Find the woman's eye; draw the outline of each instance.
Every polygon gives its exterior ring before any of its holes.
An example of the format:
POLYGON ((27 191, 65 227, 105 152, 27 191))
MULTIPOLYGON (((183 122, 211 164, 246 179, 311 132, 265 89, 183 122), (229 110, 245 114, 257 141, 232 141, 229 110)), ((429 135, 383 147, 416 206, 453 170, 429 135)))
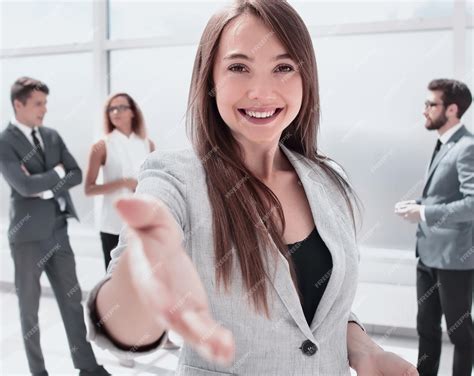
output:
POLYGON ((281 65, 276 68, 276 72, 287 73, 294 71, 294 68, 290 65, 281 65))
POLYGON ((233 72, 242 73, 246 71, 247 71, 245 66, 243 65, 237 64, 229 67, 228 69, 233 72))

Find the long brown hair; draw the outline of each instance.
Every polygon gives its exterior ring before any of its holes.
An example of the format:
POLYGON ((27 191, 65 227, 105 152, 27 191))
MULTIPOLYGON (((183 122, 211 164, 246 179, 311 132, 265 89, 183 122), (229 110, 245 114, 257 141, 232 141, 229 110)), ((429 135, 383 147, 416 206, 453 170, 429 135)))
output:
POLYGON ((144 139, 146 138, 146 130, 143 113, 138 105, 134 99, 128 94, 123 92, 119 92, 111 95, 107 100, 104 106, 104 130, 106 134, 112 132, 115 128, 111 121, 109 116, 108 109, 112 100, 118 97, 123 97, 127 99, 130 108, 134 115, 132 119, 132 131, 140 137, 144 139))
POLYGON ((322 168, 342 193, 355 223, 353 207, 351 201, 351 187, 339 173, 328 165, 329 158, 318 153, 317 140, 320 112, 316 61, 310 35, 300 16, 285 0, 236 0, 232 6, 213 16, 208 23, 202 35, 195 59, 189 96, 187 123, 189 136, 205 170, 209 197, 213 216, 214 249, 216 268, 216 282, 227 290, 231 279, 234 246, 246 289, 257 311, 269 315, 267 288, 266 250, 271 250, 270 256, 278 256, 278 250, 288 260, 292 277, 295 282, 294 267, 282 235, 285 227, 284 213, 276 195, 243 164, 242 151, 218 112, 212 73, 220 38, 223 30, 230 21, 247 12, 258 17, 275 33, 299 68, 303 84, 303 98, 301 108, 297 116, 281 135, 280 142, 322 168))

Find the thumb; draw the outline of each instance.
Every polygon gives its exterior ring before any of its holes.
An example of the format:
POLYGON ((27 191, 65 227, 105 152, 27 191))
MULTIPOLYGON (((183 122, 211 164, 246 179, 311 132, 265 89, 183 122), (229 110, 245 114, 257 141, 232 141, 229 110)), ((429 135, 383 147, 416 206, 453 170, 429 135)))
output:
POLYGON ((166 223, 168 214, 167 209, 164 203, 158 199, 152 196, 143 194, 126 197, 123 197, 117 200, 115 204, 119 214, 130 227, 137 230, 143 230, 166 223))

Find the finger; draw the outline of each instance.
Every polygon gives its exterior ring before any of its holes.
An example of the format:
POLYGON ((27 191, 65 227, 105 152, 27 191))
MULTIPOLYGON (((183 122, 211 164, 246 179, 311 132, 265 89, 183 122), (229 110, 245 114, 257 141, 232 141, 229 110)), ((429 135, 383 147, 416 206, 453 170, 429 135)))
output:
POLYGON ((404 201, 400 201, 402 202, 397 202, 395 205, 396 209, 397 207, 401 207, 407 204, 406 203, 405 201, 404 201))
POLYGON ((402 207, 409 205, 415 204, 417 202, 414 200, 404 200, 406 201, 401 201, 396 204, 395 206, 402 207))
POLYGON ((25 166, 22 164, 21 163, 21 168, 23 172, 27 175, 29 175, 29 173, 25 166))
POLYGON ((406 206, 398 209, 398 213, 403 214, 408 213, 411 208, 410 206, 406 206))
POLYGON ((144 229, 162 224, 166 222, 167 215, 167 211, 163 203, 159 200, 151 196, 142 194, 118 199, 115 204, 120 215, 127 223, 131 228, 138 229, 144 229))
POLYGON ((171 315, 169 319, 172 329, 181 335, 185 341, 191 344, 202 356, 208 360, 218 362, 222 364, 227 364, 232 361, 235 350, 234 340, 231 332, 212 319, 207 311, 202 310, 198 311, 188 309, 180 313, 179 311, 177 315, 171 315))
POLYGON ((395 206, 395 210, 402 210, 408 207, 410 205, 407 203, 400 203, 395 206))

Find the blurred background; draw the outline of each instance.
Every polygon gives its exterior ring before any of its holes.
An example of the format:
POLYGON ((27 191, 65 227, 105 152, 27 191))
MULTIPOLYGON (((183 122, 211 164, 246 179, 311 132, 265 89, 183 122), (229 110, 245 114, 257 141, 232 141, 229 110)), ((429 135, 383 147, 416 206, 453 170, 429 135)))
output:
MULTIPOLYGON (((418 197, 421 193, 424 173, 436 141, 436 134, 425 131, 423 113, 427 83, 434 78, 453 78, 463 81, 474 91, 473 66, 473 2, 464 0, 378 1, 289 1, 300 13, 311 33, 318 65, 322 112, 320 138, 320 149, 345 167, 364 206, 362 227, 360 231, 361 267, 360 287, 354 309, 374 334, 385 335, 388 329, 395 328, 399 336, 414 336, 416 301, 415 290, 415 226, 405 223, 393 214, 394 202, 418 197)), ((143 110, 150 137, 161 151, 189 146, 185 135, 184 118, 194 56, 201 33, 209 17, 229 1, 125 1, 119 0, 41 1, 1 1, 0 96, 0 113, 3 129, 13 114, 9 97, 10 87, 17 77, 27 75, 44 81, 50 89, 45 125, 58 130, 84 171, 90 146, 102 135, 102 106, 109 93, 124 91, 132 95, 143 110)), ((80 223, 70 222, 70 232, 77 259, 80 279, 85 292, 92 287, 102 271, 102 255, 98 235, 98 215, 100 211, 100 199, 86 198, 81 185, 71 191, 81 219, 80 223)), ((4 289, 11 289, 13 278, 12 264, 5 235, 8 221, 9 187, 0 178, 1 282, 4 289)), ((464 124, 473 132, 473 109, 469 108, 463 119, 464 124)), ((2 318, 2 331, 9 330, 2 318)))

